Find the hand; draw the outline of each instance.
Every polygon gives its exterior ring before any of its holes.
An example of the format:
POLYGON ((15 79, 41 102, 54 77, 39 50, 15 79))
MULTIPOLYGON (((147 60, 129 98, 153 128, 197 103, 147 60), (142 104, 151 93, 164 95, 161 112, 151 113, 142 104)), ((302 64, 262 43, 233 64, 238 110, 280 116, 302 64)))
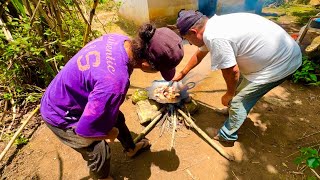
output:
POLYGON ((230 104, 229 104, 233 97, 234 96, 227 93, 226 93, 221 97, 221 101, 223 105, 229 107, 230 104))
POLYGON ((118 128, 114 127, 108 132, 108 133, 106 137, 107 140, 111 142, 115 142, 114 141, 117 137, 119 133, 119 132, 118 128))
POLYGON ((178 73, 177 72, 172 80, 173 81, 178 81, 182 80, 185 76, 186 75, 181 72, 178 73))

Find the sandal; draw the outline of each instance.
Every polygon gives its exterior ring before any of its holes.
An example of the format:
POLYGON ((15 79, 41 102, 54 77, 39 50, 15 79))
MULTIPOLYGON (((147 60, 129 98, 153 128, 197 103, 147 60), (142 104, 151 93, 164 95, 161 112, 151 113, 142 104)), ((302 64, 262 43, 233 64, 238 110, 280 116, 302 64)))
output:
POLYGON ((133 158, 145 151, 150 150, 151 145, 148 139, 142 139, 142 140, 137 143, 136 142, 136 148, 133 151, 136 151, 134 152, 127 151, 126 154, 128 157, 133 158), (141 147, 140 148, 136 150, 137 147, 141 147), (137 146, 138 144, 142 144, 139 146, 137 146), (133 153, 134 154, 129 154, 129 153, 133 153))
POLYGON ((229 143, 234 143, 235 141, 224 139, 224 138, 220 136, 219 131, 218 129, 213 129, 213 133, 214 137, 213 138, 211 138, 217 141, 229 143))

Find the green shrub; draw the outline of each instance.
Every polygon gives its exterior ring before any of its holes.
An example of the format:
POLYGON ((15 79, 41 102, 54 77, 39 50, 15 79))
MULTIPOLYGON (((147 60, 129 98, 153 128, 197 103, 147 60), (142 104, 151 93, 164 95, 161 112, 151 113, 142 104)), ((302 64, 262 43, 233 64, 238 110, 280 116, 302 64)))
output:
POLYGON ((311 85, 318 86, 320 85, 320 65, 310 60, 307 56, 303 56, 302 60, 302 64, 300 68, 293 74, 293 81, 294 83, 301 82, 305 84, 311 85))

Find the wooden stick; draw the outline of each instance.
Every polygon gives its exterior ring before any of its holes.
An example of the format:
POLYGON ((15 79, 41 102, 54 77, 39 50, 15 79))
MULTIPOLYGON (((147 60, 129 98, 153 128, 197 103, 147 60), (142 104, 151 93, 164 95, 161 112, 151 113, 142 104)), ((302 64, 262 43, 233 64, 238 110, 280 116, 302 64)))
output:
POLYGON ((31 18, 30 21, 30 26, 32 26, 35 16, 40 4, 41 0, 39 0, 35 8, 31 18))
POLYGON ((313 173, 315 174, 318 179, 320 179, 320 176, 314 169, 310 168, 313 173))
POLYGON ((0 123, 5 123, 3 122, 2 122, 4 118, 7 113, 8 101, 9 100, 5 100, 4 108, 2 116, 0 120, 0 123))
POLYGON ((232 172, 233 174, 236 179, 239 180, 239 179, 234 172, 233 170, 232 172))
POLYGON ((219 110, 218 109, 218 108, 208 104, 204 102, 198 100, 197 103, 199 103, 199 104, 211 109, 215 111, 219 110))
POLYGON ((83 19, 87 25, 91 25, 89 23, 82 12, 81 8, 80 7, 78 2, 76 1, 78 0, 72 0, 74 4, 75 4, 77 9, 78 9, 78 11, 83 19))
POLYGON ((40 107, 40 105, 38 105, 36 109, 34 109, 32 113, 29 116, 23 123, 20 128, 16 131, 14 135, 9 142, 5 148, 0 155, 0 161, 2 160, 5 155, 8 151, 10 147, 11 147, 15 140, 26 125, 29 121, 38 111, 40 107))
MULTIPOLYGON (((134 143, 137 143, 138 142, 146 136, 155 126, 161 118, 162 114, 159 114, 156 118, 155 116, 155 120, 154 118, 143 131, 134 139, 134 143)), ((163 112, 165 108, 164 107, 159 110, 161 112, 163 112)))
POLYGON ((296 140, 301 140, 306 138, 320 133, 320 131, 313 133, 306 136, 302 137, 296 140))
POLYGON ((6 8, 10 1, 11 0, 7 0, 4 2, 2 1, 0 9, 0 17, 2 17, 2 15, 4 12, 6 8))
POLYGON ((171 148, 170 149, 172 150, 174 146, 175 133, 176 129, 177 121, 177 114, 175 113, 177 113, 174 109, 173 113, 172 124, 173 122, 172 135, 171 144, 171 148))
POLYGON ((12 121, 9 126, 7 130, 9 132, 10 132, 15 120, 17 112, 16 110, 16 106, 15 102, 13 98, 11 98, 10 103, 11 101, 13 114, 12 121))
MULTIPOLYGON (((186 111, 189 118, 192 118, 189 111, 188 110, 185 104, 184 103, 184 107, 186 111)), ((190 125, 184 118, 184 122, 187 127, 190 127, 190 125)))
POLYGON ((89 20, 87 25, 86 28, 83 41, 83 45, 87 44, 88 40, 89 33, 91 32, 91 28, 93 16, 95 15, 95 11, 99 1, 98 0, 94 0, 94 2, 92 8, 90 12, 89 20))
POLYGON ((225 152, 219 145, 215 142, 203 131, 192 121, 192 119, 187 116, 182 110, 178 109, 178 111, 188 122, 191 126, 192 127, 212 146, 218 153, 227 159, 231 161, 235 160, 234 159, 234 157, 225 152))
POLYGON ((164 116, 163 118, 164 120, 161 126, 160 133, 159 137, 161 137, 163 133, 166 126, 167 116, 168 118, 168 111, 164 116))
POLYGON ((259 137, 254 131, 249 128, 246 129, 249 129, 256 137, 260 138, 259 137))
POLYGON ((0 136, 0 142, 2 139, 2 137, 6 128, 5 124, 3 124, 3 126, 0 136))
POLYGON ((6 25, 3 21, 0 15, 0 27, 2 27, 2 29, 5 35, 7 41, 11 42, 12 40, 13 42, 13 38, 9 30, 6 26, 6 25))
MULTIPOLYGON (((166 117, 168 114, 168 112, 166 112, 162 117, 160 121, 158 122, 160 123, 156 125, 158 126, 159 125, 160 128, 160 130, 165 121, 166 117)), ((158 111, 156 112, 158 112, 155 117, 154 115, 151 119, 153 119, 160 114, 162 113, 158 111)))

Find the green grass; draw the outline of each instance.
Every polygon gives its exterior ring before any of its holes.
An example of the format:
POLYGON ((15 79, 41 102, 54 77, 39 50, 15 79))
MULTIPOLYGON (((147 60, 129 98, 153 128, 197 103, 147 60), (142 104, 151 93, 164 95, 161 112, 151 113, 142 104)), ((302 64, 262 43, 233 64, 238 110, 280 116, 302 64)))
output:
MULTIPOLYGON (((300 25, 303 25, 307 23, 310 17, 314 16, 315 15, 320 11, 316 9, 316 8, 310 5, 293 4, 291 5, 284 5, 279 7, 273 8, 269 8, 267 7, 263 9, 264 14, 265 13, 276 14, 279 16, 285 15, 290 17, 294 17, 296 23, 300 25)), ((271 18, 275 18, 274 16, 272 17, 268 17, 271 18)))

